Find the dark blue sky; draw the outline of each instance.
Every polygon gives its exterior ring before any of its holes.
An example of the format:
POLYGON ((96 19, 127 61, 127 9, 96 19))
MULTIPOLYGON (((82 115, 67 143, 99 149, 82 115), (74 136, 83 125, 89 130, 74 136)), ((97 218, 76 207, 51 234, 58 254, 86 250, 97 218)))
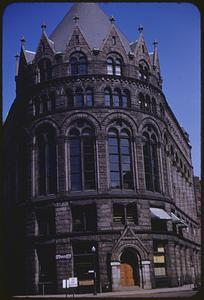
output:
MULTIPOLYGON (((158 46, 161 69, 161 73, 163 78, 163 90, 167 100, 179 122, 190 135, 190 140, 192 147, 192 156, 195 175, 200 176, 200 65, 200 15, 198 10, 193 4, 187 3, 178 4, 174 3, 119 3, 108 2, 99 4, 107 15, 114 15, 117 25, 130 41, 135 41, 138 37, 138 27, 141 23, 144 28, 144 35, 149 52, 152 52, 153 47, 152 42, 155 38, 159 42, 158 46)), ((20 50, 20 40, 23 33, 26 40, 25 46, 27 50, 36 51, 41 34, 41 25, 44 20, 47 26, 47 34, 50 35, 56 26, 68 11, 72 4, 70 3, 21 3, 8 5, 3 16, 3 118, 5 119, 12 103, 15 98, 15 53, 20 50)))

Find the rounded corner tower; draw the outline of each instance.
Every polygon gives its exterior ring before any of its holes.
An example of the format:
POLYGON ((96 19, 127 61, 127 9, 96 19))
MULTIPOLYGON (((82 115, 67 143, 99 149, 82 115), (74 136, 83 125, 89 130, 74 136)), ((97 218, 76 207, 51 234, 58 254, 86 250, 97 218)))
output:
POLYGON ((199 276, 199 257, 198 224, 193 186, 193 173, 188 136, 179 125, 166 100, 162 90, 162 82, 156 41, 154 41, 153 53, 149 53, 144 38, 142 26, 139 26, 139 39, 131 44, 115 24, 114 18, 106 16, 97 3, 76 3, 48 38, 46 31, 46 24, 42 24, 42 33, 36 53, 26 50, 23 38, 16 79, 17 95, 6 124, 6 129, 10 136, 9 143, 14 135, 13 156, 11 161, 6 161, 8 169, 15 167, 17 179, 6 193, 8 199, 13 198, 16 229, 13 241, 17 245, 15 257, 21 254, 15 265, 23 271, 23 276, 17 279, 16 293, 63 293, 62 280, 71 277, 78 277, 78 292, 92 291, 94 285, 98 292, 123 290, 132 287, 147 289, 166 286, 172 287, 189 283, 199 276))

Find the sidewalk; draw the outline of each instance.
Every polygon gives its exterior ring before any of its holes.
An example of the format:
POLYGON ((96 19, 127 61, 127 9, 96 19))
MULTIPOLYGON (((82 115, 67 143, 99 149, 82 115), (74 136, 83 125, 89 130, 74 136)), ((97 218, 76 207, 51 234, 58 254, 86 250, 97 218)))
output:
MULTIPOLYGON (((114 298, 118 296, 122 296, 123 295, 128 297, 128 295, 141 295, 141 296, 145 294, 147 295, 160 293, 164 293, 169 292, 169 293, 173 292, 182 291, 192 291, 193 286, 192 284, 190 285, 185 285, 180 287, 164 288, 160 288, 147 290, 139 288, 138 288, 134 290, 130 290, 113 292, 101 293, 97 293, 97 295, 90 294, 74 294, 74 298, 95 298, 93 297, 102 298, 114 298)), ((34 295, 16 296, 13 297, 17 298, 27 298, 25 299, 32 298, 66 298, 66 294, 57 294, 53 295, 34 295)), ((73 298, 73 294, 67 294, 67 298, 73 298)))

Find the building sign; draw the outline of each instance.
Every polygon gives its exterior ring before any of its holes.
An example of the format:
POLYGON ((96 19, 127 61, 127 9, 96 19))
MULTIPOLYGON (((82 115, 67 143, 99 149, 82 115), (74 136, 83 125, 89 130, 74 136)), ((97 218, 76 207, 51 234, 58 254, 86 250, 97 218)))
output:
POLYGON ((62 287, 65 288, 69 288, 70 284, 69 286, 69 279, 63 279, 62 282, 62 287))
POLYGON ((69 278, 69 287, 77 287, 78 285, 78 278, 76 277, 71 277, 73 278, 69 278))
POLYGON ((71 254, 69 253, 65 254, 60 254, 56 255, 56 260, 67 259, 71 259, 71 254))

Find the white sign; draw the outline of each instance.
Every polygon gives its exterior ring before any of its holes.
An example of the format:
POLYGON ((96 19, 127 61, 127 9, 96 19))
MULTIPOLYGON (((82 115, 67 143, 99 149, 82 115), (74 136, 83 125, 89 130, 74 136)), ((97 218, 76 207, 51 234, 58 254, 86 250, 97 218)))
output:
POLYGON ((65 288, 69 288, 69 279, 63 279, 62 282, 62 287, 65 288))
POLYGON ((71 277, 73 278, 69 278, 69 286, 72 287, 77 287, 78 285, 78 278, 76 277, 71 277))
POLYGON ((60 254, 56 255, 56 260, 65 259, 71 259, 71 254, 67 253, 68 254, 61 254, 63 255, 60 254))
POLYGON ((111 266, 116 266, 120 265, 120 262, 111 262, 111 266))

